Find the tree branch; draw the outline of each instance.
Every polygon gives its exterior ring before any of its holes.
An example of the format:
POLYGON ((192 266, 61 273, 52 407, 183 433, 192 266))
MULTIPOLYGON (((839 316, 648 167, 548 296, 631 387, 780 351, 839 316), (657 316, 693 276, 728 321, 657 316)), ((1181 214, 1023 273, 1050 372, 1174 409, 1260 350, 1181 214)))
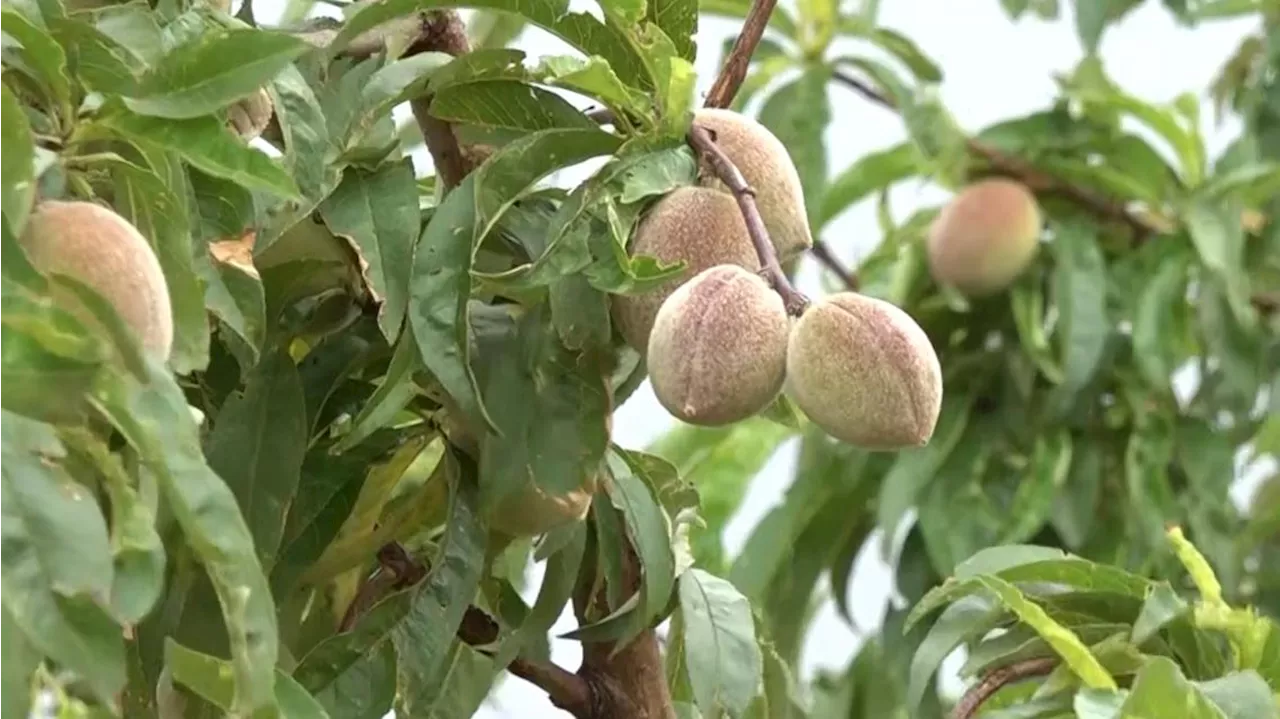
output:
MULTIPOLYGON (((430 107, 433 95, 424 94, 411 100, 410 105, 436 169, 437 175, 446 192, 460 183, 470 170, 452 127, 449 123, 430 114, 430 107)), ((447 53, 456 57, 468 53, 470 48, 465 26, 455 10, 437 10, 429 12, 423 23, 419 38, 411 46, 406 55, 427 51, 437 51, 447 53)))
MULTIPOLYGON (((377 552, 379 568, 362 584, 339 624, 339 632, 349 631, 360 616, 386 595, 413 585, 423 580, 427 574, 427 568, 397 542, 390 542, 377 552)), ((592 719, 593 695, 589 683, 583 678, 556 665, 517 656, 505 668, 508 672, 537 686, 545 691, 553 704, 582 719, 592 719)), ((474 606, 469 606, 457 631, 458 638, 487 656, 493 656, 491 651, 481 648, 497 640, 499 633, 498 624, 482 610, 474 606)))
POLYGON ((725 108, 730 106, 740 86, 745 78, 752 56, 765 30, 777 0, 755 0, 743 24, 742 29, 726 59, 721 71, 707 95, 704 106, 711 108, 725 108))
POLYGON ((970 719, 975 716, 983 703, 994 694, 1006 685, 1028 678, 1049 674, 1058 664, 1057 657, 1045 657, 1020 661, 994 670, 988 673, 975 685, 968 690, 954 708, 951 714, 951 719, 970 719))
POLYGON ((800 316, 809 305, 809 299, 793 287, 782 269, 755 200, 755 193, 739 170, 729 158, 718 146, 708 130, 695 124, 690 129, 688 135, 689 144, 702 155, 710 158, 717 175, 730 189, 738 204, 747 227, 748 232, 761 264, 761 274, 782 298, 789 315, 800 316))
POLYGON ((856 291, 860 285, 856 274, 847 269, 833 253, 827 245, 820 240, 815 240, 810 250, 814 257, 840 280, 849 291, 856 291))
MULTIPOLYGON (((545 691, 554 705, 582 719, 590 719, 592 710, 592 693, 588 682, 581 677, 553 663, 544 663, 518 656, 505 667, 508 672, 537 686, 545 691)), ((480 648, 495 641, 498 636, 498 626, 485 612, 473 606, 468 608, 458 632, 459 639, 482 653, 492 657, 492 652, 480 648)))
MULTIPOLYGON (((1104 219, 1119 221, 1129 226, 1138 241, 1144 240, 1148 235, 1161 233, 1161 227, 1127 210, 1122 203, 1110 199, 1091 190, 1057 178, 1036 168, 1030 163, 973 138, 968 138, 966 144, 970 153, 985 160, 996 172, 1016 178, 1032 190, 1065 197, 1095 215, 1104 219)), ((890 110, 899 111, 897 103, 860 79, 835 71, 833 78, 870 101, 890 110)))

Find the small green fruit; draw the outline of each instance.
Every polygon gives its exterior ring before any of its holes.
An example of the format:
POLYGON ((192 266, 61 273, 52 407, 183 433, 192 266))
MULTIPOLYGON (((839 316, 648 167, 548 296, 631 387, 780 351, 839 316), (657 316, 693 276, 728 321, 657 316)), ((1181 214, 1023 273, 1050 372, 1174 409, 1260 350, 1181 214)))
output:
POLYGON ((851 292, 834 294, 814 303, 796 323, 790 338, 787 357, 787 391, 799 408, 817 425, 836 439, 871 450, 890 450, 925 445, 932 436, 941 407, 942 383, 940 364, 927 335, 908 314, 888 302, 851 292))
MULTIPOLYGON (((741 172, 754 191, 758 208, 780 262, 784 262, 810 248, 813 243, 800 176, 783 143, 763 125, 752 118, 727 109, 703 108, 695 112, 694 123, 711 131, 717 144, 741 172)), ((703 172, 703 185, 727 191, 727 187, 711 172, 703 172)))
POLYGON ((981 297, 996 293, 1009 286, 1031 263, 1037 252, 1042 218, 1034 196, 1023 184, 1002 178, 990 178, 972 184, 953 199, 937 216, 928 235, 928 259, 931 273, 937 282, 950 286, 970 297, 981 297))
POLYGON ((615 295, 612 301, 613 318, 622 336, 631 347, 642 353, 647 350, 651 330, 660 306, 683 283, 704 270, 717 265, 730 264, 756 270, 761 266, 736 202, 731 195, 712 189, 697 187, 682 187, 673 191, 655 203, 635 229, 630 248, 631 255, 650 255, 667 264, 684 261, 687 267, 680 275, 647 292, 633 295, 615 295))
POLYGON ((705 426, 719 426, 746 419, 767 407, 781 390, 785 376, 790 321, 780 296, 760 277, 734 264, 708 268, 675 291, 662 305, 656 317, 648 348, 648 368, 653 389, 660 403, 675 416, 688 423, 705 426))
MULTIPOLYGON (((135 227, 110 209, 90 202, 45 200, 38 204, 24 229, 20 242, 33 266, 44 273, 66 275, 88 286, 113 306, 123 323, 133 331, 143 351, 162 360, 168 360, 173 340, 171 301, 163 271, 151 246, 135 227)), ((97 326, 96 317, 69 293, 55 291, 55 299, 89 326, 97 326)))

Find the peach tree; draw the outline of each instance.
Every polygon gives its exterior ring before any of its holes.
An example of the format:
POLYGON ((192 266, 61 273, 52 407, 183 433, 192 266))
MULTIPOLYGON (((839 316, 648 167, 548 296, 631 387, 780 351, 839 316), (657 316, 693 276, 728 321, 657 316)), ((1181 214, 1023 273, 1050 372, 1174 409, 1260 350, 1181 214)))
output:
MULTIPOLYGON (((1085 54, 1047 108, 984 128, 962 129, 937 96, 945 71, 909 38, 877 21, 878 1, 604 0, 585 13, 560 0, 361 0, 324 19, 296 1, 273 26, 258 22, 253 2, 6 0, 2 14, 2 544, 3 716, 470 717, 507 674, 543 689, 550 704, 577 718, 1168 717, 1243 719, 1280 716, 1280 163, 1280 12, 1262 1, 1163 2, 1188 27, 1233 16, 1257 22, 1210 90, 1214 113, 1239 119, 1240 133, 1219 156, 1208 156, 1199 87, 1165 104, 1140 98, 1110 78, 1097 51, 1108 28, 1142 0, 1076 0, 1072 16, 1085 54), (856 559, 876 550, 891 564, 896 595, 843 672, 800 673, 801 648, 828 587, 846 620, 856 559), (902 119, 907 139, 840 168, 827 167, 832 95, 849 92, 902 119), (799 450, 785 497, 731 554, 722 537, 752 478, 784 443, 799 450), (614 442, 614 411, 646 382, 680 424, 646 448, 614 442), (877 202, 876 250, 851 268, 832 221, 855 203, 877 202), (699 17, 740 22, 705 93, 696 92, 699 17), (901 210, 889 202, 894 187, 924 182, 955 193, 945 205, 901 210), (583 657, 575 668, 551 660, 551 628, 568 610, 583 657), (533 57, 514 47, 527 26, 559 38, 570 52, 533 57), (940 665, 963 646, 962 697, 939 690, 940 665), (808 297, 792 283, 805 261, 821 265, 825 289, 808 297), (1246 503, 1230 497, 1240 466, 1263 476, 1246 503)), ((1058 21, 1059 3, 1001 0, 1012 22, 1058 21)))

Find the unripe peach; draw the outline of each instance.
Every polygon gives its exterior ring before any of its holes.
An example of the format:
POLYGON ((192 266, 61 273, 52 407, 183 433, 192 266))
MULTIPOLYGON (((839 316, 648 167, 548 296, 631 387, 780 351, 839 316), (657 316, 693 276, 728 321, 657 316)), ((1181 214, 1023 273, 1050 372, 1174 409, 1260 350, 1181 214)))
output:
POLYGON ((870 450, 889 450, 925 445, 932 436, 941 407, 942 379, 938 358, 925 332, 906 312, 887 302, 851 292, 834 294, 814 303, 796 323, 790 338, 787 357, 787 391, 798 407, 818 426, 834 438, 870 450))
POLYGON ((687 267, 680 275, 647 292, 633 295, 616 295, 612 302, 613 318, 621 334, 631 347, 642 353, 647 349, 651 330, 660 306, 684 282, 706 269, 721 264, 739 265, 753 271, 761 267, 735 199, 731 195, 717 190, 697 187, 681 187, 656 202, 637 226, 629 249, 632 255, 650 255, 669 265, 683 260, 687 267))
POLYGON ((228 108, 228 121, 237 134, 246 141, 250 141, 259 137, 269 124, 274 112, 274 105, 269 93, 265 88, 262 88, 228 108))
POLYGON ((781 298, 758 276, 736 265, 720 265, 703 271, 674 292, 660 307, 648 345, 648 369, 655 396, 668 411, 685 422, 705 426, 720 426, 748 418, 764 409, 776 398, 784 382, 790 321, 781 298))
POLYGON ((933 279, 971 297, 990 295, 1004 289, 1031 264, 1037 251, 1041 225, 1041 216, 1034 195, 1020 183, 1002 178, 988 178, 970 185, 954 198, 937 216, 928 235, 928 260, 933 279))
MULTIPOLYGON (((111 304, 125 325, 133 330, 144 352, 166 361, 172 348, 173 334, 170 297, 164 275, 153 249, 136 228, 110 209, 90 202, 45 200, 38 204, 19 240, 32 264, 43 273, 66 275, 90 287, 111 304)), ((97 326, 93 315, 70 293, 56 292, 55 299, 89 326, 97 326)))
MULTIPOLYGON (((694 123, 711 131, 717 144, 740 171, 753 190, 767 231, 780 261, 784 262, 806 250, 813 244, 800 177, 783 143, 763 125, 752 118, 728 109, 702 108, 695 112, 694 123)), ((713 173, 705 173, 703 181, 704 186, 728 190, 713 173)))
POLYGON ((527 537, 539 535, 583 519, 589 510, 597 482, 595 476, 591 475, 580 488, 564 495, 549 495, 529 484, 505 495, 488 514, 488 522, 491 529, 513 537, 527 537))

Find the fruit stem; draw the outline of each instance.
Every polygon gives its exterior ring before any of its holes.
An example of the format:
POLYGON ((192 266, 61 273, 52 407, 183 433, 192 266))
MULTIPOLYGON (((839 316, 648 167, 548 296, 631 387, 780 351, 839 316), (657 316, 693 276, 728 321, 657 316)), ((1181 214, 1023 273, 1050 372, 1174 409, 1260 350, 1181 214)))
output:
POLYGON ((738 203, 761 266, 760 274, 782 298, 788 314, 799 317, 809 306, 809 299, 793 287, 782 269, 755 200, 755 192, 737 167, 719 147, 707 129, 695 124, 690 127, 687 137, 690 145, 702 155, 710 157, 717 176, 728 187, 738 203))
POLYGON ((848 291, 857 291, 859 286, 857 275, 847 269, 826 244, 816 238, 810 251, 813 256, 840 280, 848 291))

